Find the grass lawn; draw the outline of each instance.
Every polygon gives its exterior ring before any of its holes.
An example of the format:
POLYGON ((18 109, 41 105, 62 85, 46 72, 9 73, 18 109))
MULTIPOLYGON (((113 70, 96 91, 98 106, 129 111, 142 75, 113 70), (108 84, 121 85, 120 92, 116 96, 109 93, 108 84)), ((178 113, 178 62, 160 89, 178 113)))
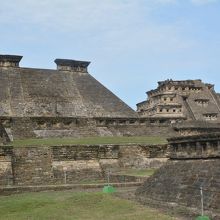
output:
POLYGON ((145 177, 145 176, 147 177, 153 175, 154 173, 157 169, 131 169, 127 170, 119 172, 119 174, 121 174, 135 176, 145 177))
POLYGON ((77 138, 57 138, 37 139, 33 139, 15 140, 12 143, 13 146, 18 146, 16 147, 23 146, 31 146, 37 145, 41 146, 56 145, 84 145, 109 144, 130 144, 134 143, 141 144, 166 144, 167 142, 165 137, 151 137, 153 136, 148 137, 144 137, 138 136, 140 137, 97 137, 77 138))
POLYGON ((0 200, 0 219, 3 220, 68 220, 101 220, 105 219, 112 220, 168 220, 175 219, 168 215, 162 214, 157 211, 135 203, 131 201, 121 199, 112 195, 94 192, 87 193, 83 192, 76 192, 66 191, 64 192, 52 192, 30 193, 8 196, 2 196, 0 200))

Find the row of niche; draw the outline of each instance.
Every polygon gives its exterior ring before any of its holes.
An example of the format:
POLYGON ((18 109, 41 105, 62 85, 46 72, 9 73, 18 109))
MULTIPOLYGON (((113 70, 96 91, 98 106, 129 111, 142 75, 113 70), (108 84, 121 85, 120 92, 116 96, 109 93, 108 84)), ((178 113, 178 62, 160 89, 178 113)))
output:
POLYGON ((177 99, 176 98, 172 96, 173 97, 166 97, 158 98, 150 99, 145 102, 144 103, 137 106, 138 107, 138 111, 146 110, 148 108, 152 108, 152 106, 159 104, 161 104, 161 101, 166 102, 166 103, 171 102, 173 103, 177 101, 177 99))
POLYGON ((216 113, 205 113, 207 114, 203 114, 204 119, 207 120, 217 120, 218 116, 218 114, 216 113))
MULTIPOLYGON (((141 111, 141 107, 142 108, 146 106, 146 109, 148 106, 148 108, 161 102, 159 101, 161 100, 165 102, 175 102, 176 100, 176 98, 172 97, 163 97, 159 99, 156 99, 156 101, 150 100, 146 104, 145 106, 143 104, 140 108, 141 111)), ((194 102, 200 106, 204 107, 208 106, 209 102, 209 99, 197 99, 193 100, 196 101, 194 102)))
POLYGON ((148 124, 150 120, 146 119, 94 119, 90 120, 82 119, 73 119, 71 120, 55 121, 44 121, 44 120, 35 122, 41 127, 62 127, 74 125, 90 125, 88 124, 95 125, 131 125, 148 124))
POLYGON ((143 116, 151 116, 155 115, 159 113, 161 114, 162 113, 177 114, 181 114, 182 112, 182 108, 170 108, 172 109, 164 108, 159 108, 155 109, 155 108, 152 110, 148 110, 140 109, 138 112, 143 116))
POLYGON ((220 143, 219 141, 195 141, 197 142, 180 143, 176 144, 178 143, 171 144, 172 147, 174 152, 187 152, 198 151, 202 151, 204 152, 211 149, 216 150, 214 151, 218 150, 218 147, 220 143))
POLYGON ((151 97, 155 95, 157 95, 166 91, 181 91, 185 92, 187 91, 191 92, 189 91, 196 92, 200 92, 204 89, 201 87, 189 87, 172 86, 168 87, 164 87, 159 89, 157 89, 154 91, 150 93, 149 92, 149 97, 151 97))

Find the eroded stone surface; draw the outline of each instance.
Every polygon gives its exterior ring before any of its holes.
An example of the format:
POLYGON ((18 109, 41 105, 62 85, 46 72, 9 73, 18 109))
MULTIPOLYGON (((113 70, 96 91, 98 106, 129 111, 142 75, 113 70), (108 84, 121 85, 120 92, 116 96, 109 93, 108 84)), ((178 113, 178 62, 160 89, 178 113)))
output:
POLYGON ((174 203, 185 206, 195 208, 199 210, 201 205, 200 200, 200 187, 203 186, 204 192, 204 205, 205 209, 210 211, 213 210, 216 212, 220 209, 220 174, 219 170, 220 164, 220 159, 210 159, 210 160, 170 161, 166 165, 161 167, 155 174, 146 180, 142 187, 138 188, 137 193, 137 197, 141 200, 146 202, 150 199, 157 201, 162 204, 165 203, 174 203))
POLYGON ((147 92, 148 98, 147 100, 137 104, 137 110, 140 116, 145 117, 149 117, 153 119, 159 118, 164 121, 169 121, 172 123, 179 121, 188 120, 196 120, 214 122, 220 122, 220 101, 219 96, 214 89, 214 85, 204 83, 200 80, 183 80, 181 81, 169 80, 158 82, 158 87, 154 90, 147 92))
POLYGON ((208 134, 203 134, 191 136, 182 136, 168 139, 169 142, 170 158, 167 163, 158 170, 155 174, 145 181, 142 187, 138 188, 136 195, 139 200, 144 203, 155 203, 161 206, 170 204, 171 205, 185 206, 190 209, 193 208, 199 212, 201 206, 200 189, 202 186, 204 193, 204 206, 206 211, 210 212, 213 216, 217 213, 218 217, 214 219, 219 219, 220 215, 220 174, 219 170, 220 164, 220 133, 206 133, 208 134))
POLYGON ((59 184, 72 183, 89 182, 93 182, 91 181, 96 180, 103 179, 103 175, 98 160, 75 160, 77 161, 71 160, 73 161, 53 161, 52 164, 53 171, 54 177, 55 182, 59 184))
POLYGON ((136 117, 136 113, 116 96, 91 76, 88 72, 84 72, 72 70, 68 71, 25 68, 4 68, 0 66, 0 116, 29 117, 38 116, 62 117, 60 116, 71 117, 136 117))
POLYGON ((120 147, 120 155, 119 162, 121 166, 122 167, 129 168, 135 168, 140 169, 152 167, 150 168, 157 168, 165 164, 168 158, 167 156, 168 150, 166 145, 161 145, 154 146, 156 145, 151 146, 137 145, 136 147, 130 146, 125 146, 127 145, 120 147))
POLYGON ((95 180, 105 179, 109 170, 113 174, 122 169, 129 169, 133 168, 135 169, 157 167, 165 162, 167 155, 167 148, 164 144, 164 146, 155 147, 157 150, 153 151, 153 146, 130 145, 132 146, 114 145, 77 145, 75 146, 59 146, 45 147, 41 146, 37 147, 21 147, 17 148, 7 147, 0 147, 0 154, 2 159, 0 162, 0 174, 1 178, 0 185, 6 186, 9 180, 11 185, 42 185, 71 183, 88 182, 95 180), (137 152, 128 156, 128 149, 132 149, 132 152, 137 152), (153 158, 151 158, 149 152, 153 152, 154 151, 153 158), (161 156, 163 155, 163 161, 161 161, 161 156), (160 164, 156 163, 160 160, 160 164))

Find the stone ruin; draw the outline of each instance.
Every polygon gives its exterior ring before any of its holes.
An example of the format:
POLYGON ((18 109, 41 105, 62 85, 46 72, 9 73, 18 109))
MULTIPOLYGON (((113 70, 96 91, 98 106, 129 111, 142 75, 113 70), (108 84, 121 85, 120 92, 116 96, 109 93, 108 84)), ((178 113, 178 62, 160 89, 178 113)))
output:
POLYGON ((200 213, 201 208, 200 189, 202 186, 204 193, 204 208, 206 213, 216 220, 220 218, 220 174, 219 170, 220 164, 220 132, 216 133, 206 133, 198 135, 173 137, 169 139, 170 154, 168 162, 158 170, 155 174, 145 181, 145 183, 141 187, 137 189, 136 194, 138 200, 145 204, 152 204, 160 206, 177 207, 175 206, 187 208, 189 212, 200 213))
POLYGON ((199 205, 199 187, 203 186, 206 201, 205 208, 218 214, 220 207, 219 193, 220 183, 219 169, 220 163, 220 129, 219 125, 220 115, 220 104, 219 95, 214 90, 214 85, 204 83, 200 80, 192 80, 178 81, 168 80, 160 82, 157 89, 148 92, 148 100, 137 104, 137 113, 133 110, 89 74, 88 69, 90 62, 64 59, 56 59, 57 70, 27 68, 19 67, 19 63, 22 57, 13 55, 0 55, 0 146, 0 169, 0 194, 19 186, 53 184, 64 184, 64 176, 68 177, 65 181, 70 184, 85 180, 103 178, 107 168, 115 170, 125 167, 134 168, 159 167, 159 163, 165 164, 137 190, 137 198, 142 202, 175 204, 198 209, 199 205), (39 148, 35 146, 18 148, 3 145, 15 139, 32 138, 65 137, 114 136, 153 136, 170 137, 168 146, 146 146, 142 145, 128 146, 111 145, 79 146, 47 146, 39 148))
POLYGON ((139 136, 152 135, 171 136, 173 133, 173 129, 167 125, 162 125, 155 123, 151 123, 148 119, 140 118, 137 113, 90 75, 87 69, 90 62, 62 59, 56 59, 57 70, 26 68, 20 67, 19 63, 22 58, 21 56, 7 55, 0 55, 0 140, 2 145, 0 148, 0 194, 11 187, 11 190, 18 190, 17 186, 31 186, 53 184, 57 185, 66 183, 73 184, 83 181, 89 181, 103 179, 105 177, 106 169, 111 169, 115 171, 126 168, 135 168, 158 167, 166 162, 167 158, 166 152, 167 146, 161 146, 127 145, 123 146, 115 145, 93 145, 45 146, 13 147, 9 142, 16 139, 37 138, 60 137, 73 137, 77 138, 81 137, 108 136, 139 136), (67 177, 64 183, 64 176, 67 177), (7 146, 3 145, 7 142, 7 146))
POLYGON ((91 62, 65 59, 56 59, 57 70, 45 69, 25 68, 18 66, 23 56, 9 55, 0 55, 0 128, 0 132, 8 140, 27 138, 70 137, 111 136, 163 136, 168 137, 172 136, 177 132, 169 125, 174 123, 186 121, 192 122, 199 121, 214 122, 219 123, 220 102, 219 96, 214 90, 214 86, 209 84, 205 84, 200 80, 195 80, 177 81, 169 80, 160 82, 157 89, 148 92, 149 99, 141 103, 137 104, 137 113, 132 109, 88 73, 88 67, 91 62))
POLYGON ((219 94, 214 91, 214 85, 210 84, 204 83, 200 80, 185 80, 179 81, 167 80, 165 81, 158 82, 158 87, 154 90, 147 92, 148 98, 147 100, 137 104, 137 110, 138 114, 142 117, 149 117, 153 120, 160 118, 161 121, 169 121, 172 123, 185 120, 196 121, 220 122, 220 98, 219 94))
POLYGON ((168 138, 169 158, 166 164, 159 169, 155 174, 145 181, 143 185, 137 189, 136 196, 139 201, 145 204, 149 204, 158 206, 179 207, 186 208, 188 212, 199 213, 201 208, 200 199, 200 189, 202 186, 204 193, 204 206, 206 213, 216 220, 220 219, 220 172, 219 174, 220 160, 220 95, 214 91, 214 85, 204 83, 200 80, 189 80, 179 81, 167 80, 158 82, 158 88, 147 92, 148 98, 146 101, 137 104, 137 112, 141 118, 148 118, 151 122, 161 123, 170 123, 175 133, 174 137, 168 138))
POLYGON ((147 118, 140 118, 137 113, 116 96, 88 73, 88 67, 91 62, 62 59, 56 59, 57 70, 46 69, 24 68, 18 65, 23 56, 7 55, 0 55, 0 123, 6 132, 10 140, 25 138, 68 137, 103 136, 121 136, 158 135, 159 129, 161 134, 170 136, 173 131, 166 125, 162 125, 152 122, 147 118))
POLYGON ((167 162, 167 145, 161 145, 129 144, 120 145, 116 144, 96 145, 76 145, 30 146, 26 147, 0 146, 0 194, 7 194, 7 192, 16 192, 23 191, 27 186, 31 186, 36 189, 39 186, 58 185, 88 183, 100 181, 104 182, 107 172, 111 170, 111 181, 124 183, 136 181, 134 176, 125 176, 117 175, 118 172, 125 169, 134 169, 157 168, 167 162))
POLYGON ((90 75, 87 70, 89 62, 60 59, 56 59, 55 62, 57 65, 57 70, 38 69, 30 68, 22 68, 18 66, 22 56, 4 55, 0 55, 0 68, 1 98, 0 115, 3 117, 88 117, 106 117, 117 118, 130 117, 128 118, 136 117, 136 113, 129 107, 90 75))

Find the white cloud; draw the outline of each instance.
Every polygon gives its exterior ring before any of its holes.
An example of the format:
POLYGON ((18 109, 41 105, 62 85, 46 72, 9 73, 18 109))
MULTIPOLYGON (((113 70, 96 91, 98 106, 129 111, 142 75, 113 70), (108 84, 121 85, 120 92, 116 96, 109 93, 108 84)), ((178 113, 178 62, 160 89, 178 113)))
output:
POLYGON ((192 3, 196 5, 204 5, 212 3, 215 3, 219 1, 217 0, 191 0, 192 3))
MULTIPOLYGON (((213 57, 217 60, 219 52, 213 55, 213 51, 217 50, 220 47, 216 47, 205 57, 204 48, 210 47, 210 42, 200 42, 204 33, 198 28, 199 23, 195 25, 195 21, 188 16, 189 12, 185 12, 177 13, 182 10, 181 5, 194 8, 193 5, 203 5, 219 1, 215 0, 128 0, 15 0, 8 0, 6 1, 1 1, 0 14, 0 20, 1 30, 0 41, 3 42, 1 47, 8 53, 12 50, 19 54, 23 54, 28 61, 34 65, 28 63, 29 66, 49 65, 49 56, 52 59, 56 56, 67 58, 84 59, 89 59, 95 63, 98 60, 94 66, 99 66, 94 72, 98 72, 103 79, 108 76, 114 74, 117 81, 119 78, 129 80, 129 72, 131 76, 130 88, 125 91, 124 97, 127 97, 127 91, 137 91, 139 84, 143 82, 143 86, 146 86, 143 80, 156 81, 156 72, 161 72, 173 70, 181 72, 189 67, 206 65, 209 61, 213 62, 213 57), (137 72, 142 72, 143 75, 138 76, 137 72), (145 73, 152 73, 149 77, 145 73), (124 62, 124 68, 120 63, 124 62), (140 82, 136 80, 139 76, 140 82), (173 7, 176 3, 178 7, 173 7), (205 58, 199 58, 203 55, 205 58), (202 59, 203 62, 198 63, 202 59), (100 69, 100 65, 104 67, 100 69), (132 89, 134 85, 136 88, 132 89)), ((118 84, 111 80, 112 76, 107 79, 112 86, 116 88, 121 88, 118 84)), ((210 15, 204 15, 205 20, 210 15)), ((203 18, 198 20, 203 22, 203 18)), ((159 77, 165 77, 163 74, 159 77)))
POLYGON ((156 0, 153 2, 165 4, 170 4, 177 3, 178 0, 156 0))
MULTIPOLYGON (((96 49, 103 52, 120 54, 130 52, 136 52, 139 50, 158 53, 168 51, 175 51, 189 48, 194 43, 184 37, 184 30, 185 24, 174 21, 167 24, 156 21, 151 17, 152 10, 156 10, 160 5, 176 3, 179 0, 137 0, 133 1, 127 0, 107 0, 103 1, 97 0, 32 0, 9 0, 2 2, 1 6, 4 10, 0 11, 0 24, 16 24, 18 28, 22 28, 28 26, 28 34, 19 34, 19 30, 14 30, 17 37, 24 41, 28 39, 39 42, 48 40, 52 41, 53 33, 62 33, 62 36, 71 36, 71 40, 79 43, 81 39, 81 35, 89 35, 86 39, 88 45, 93 43, 100 46, 96 49), (49 39, 39 36, 34 30, 44 29, 49 39)), ((67 42, 63 42, 64 47, 67 42)), ((60 39, 56 39, 58 42, 60 39)))
POLYGON ((146 13, 156 6, 171 4, 178 2, 178 0, 137 0, 133 1, 129 0, 106 0, 102 1, 98 0, 27 0, 8 0, 1 2, 0 15, 0 23, 10 23, 37 24, 48 27, 52 27, 60 29, 76 29, 92 28, 99 25, 108 25, 109 23, 118 25, 126 23, 126 21, 132 21, 132 18, 138 17, 144 7, 146 13))
POLYGON ((1 20, 0 23, 6 22, 7 23, 14 23, 12 22, 20 23, 29 24, 27 23, 38 24, 44 26, 54 27, 58 30, 67 29, 78 29, 91 28, 95 26, 100 25, 108 24, 110 19, 112 23, 124 22, 118 19, 127 18, 133 15, 132 13, 136 10, 139 1, 136 3, 132 1, 127 1, 107 0, 103 1, 97 0, 43 0, 39 1, 33 0, 9 0, 1 3, 1 9, 0 16, 1 20))

